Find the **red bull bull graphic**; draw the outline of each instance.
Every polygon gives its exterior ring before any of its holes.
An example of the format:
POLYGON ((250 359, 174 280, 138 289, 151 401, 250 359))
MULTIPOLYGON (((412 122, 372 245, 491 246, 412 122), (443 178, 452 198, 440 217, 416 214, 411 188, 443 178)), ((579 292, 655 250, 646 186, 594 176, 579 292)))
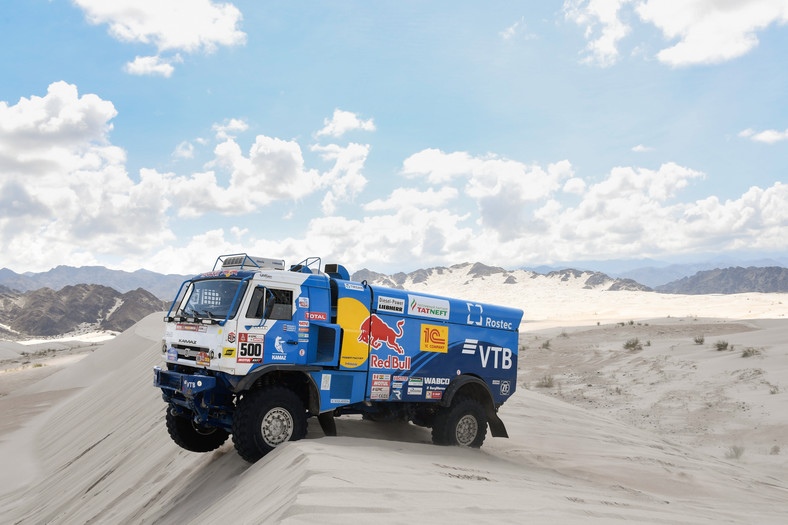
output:
POLYGON ((397 340, 403 336, 403 326, 406 322, 403 318, 396 323, 397 330, 395 330, 388 325, 381 318, 374 314, 372 314, 363 322, 360 328, 360 333, 358 338, 358 342, 367 344, 372 348, 376 350, 380 349, 383 344, 400 355, 404 354, 404 349, 398 344, 397 340))

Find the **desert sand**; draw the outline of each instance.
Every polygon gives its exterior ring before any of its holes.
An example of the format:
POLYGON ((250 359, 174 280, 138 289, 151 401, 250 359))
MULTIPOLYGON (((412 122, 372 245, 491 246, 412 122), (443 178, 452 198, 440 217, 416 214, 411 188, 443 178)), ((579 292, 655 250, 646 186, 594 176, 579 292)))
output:
POLYGON ((639 292, 603 292, 569 289, 539 298, 510 297, 508 304, 527 306, 521 339, 518 391, 500 411, 511 438, 488 438, 480 450, 432 446, 429 430, 405 423, 375 423, 348 416, 337 419, 338 437, 325 437, 314 421, 305 440, 286 443, 254 465, 242 461, 229 442, 211 454, 189 453, 172 444, 164 425, 164 403, 152 383, 152 367, 160 362, 161 314, 152 315, 82 359, 56 365, 46 372, 31 368, 0 372, 0 462, 0 523, 364 523, 369 522, 496 523, 785 523, 788 510, 788 329, 785 294, 745 294, 738 296, 668 296, 639 292), (639 345, 627 350, 623 345, 637 337, 639 345))

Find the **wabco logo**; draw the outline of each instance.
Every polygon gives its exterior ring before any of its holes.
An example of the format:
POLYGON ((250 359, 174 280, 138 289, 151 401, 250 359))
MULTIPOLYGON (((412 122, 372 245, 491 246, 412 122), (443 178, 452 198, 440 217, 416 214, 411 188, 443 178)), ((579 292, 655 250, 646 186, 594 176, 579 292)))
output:
POLYGON ((413 315, 448 320, 450 315, 449 301, 435 298, 410 295, 409 293, 408 298, 409 303, 408 314, 413 315))
POLYGON ((420 350, 424 352, 434 352, 447 353, 448 349, 448 326, 441 326, 422 324, 420 350))
POLYGON ((491 353, 493 358, 492 363, 492 368, 510 369, 512 366, 512 353, 511 349, 481 343, 477 340, 473 339, 465 339, 462 351, 463 354, 474 355, 478 351, 482 367, 487 368, 490 361, 491 353))

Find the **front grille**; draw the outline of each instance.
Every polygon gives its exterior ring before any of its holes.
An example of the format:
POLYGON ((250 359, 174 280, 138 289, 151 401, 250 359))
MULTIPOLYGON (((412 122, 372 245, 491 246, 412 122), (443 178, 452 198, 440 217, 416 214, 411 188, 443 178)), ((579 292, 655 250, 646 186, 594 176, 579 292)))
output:
POLYGON ((177 349, 179 358, 188 360, 195 361, 197 356, 201 352, 209 353, 208 348, 178 344, 173 344, 172 346, 177 349))

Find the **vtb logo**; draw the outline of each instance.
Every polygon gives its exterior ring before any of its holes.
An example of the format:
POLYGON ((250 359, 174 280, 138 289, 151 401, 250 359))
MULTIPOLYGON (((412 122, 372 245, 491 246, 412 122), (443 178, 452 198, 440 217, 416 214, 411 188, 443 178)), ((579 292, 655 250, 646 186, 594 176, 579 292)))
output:
POLYGON ((421 340, 420 349, 421 351, 446 353, 448 352, 448 326, 421 324, 421 340))

